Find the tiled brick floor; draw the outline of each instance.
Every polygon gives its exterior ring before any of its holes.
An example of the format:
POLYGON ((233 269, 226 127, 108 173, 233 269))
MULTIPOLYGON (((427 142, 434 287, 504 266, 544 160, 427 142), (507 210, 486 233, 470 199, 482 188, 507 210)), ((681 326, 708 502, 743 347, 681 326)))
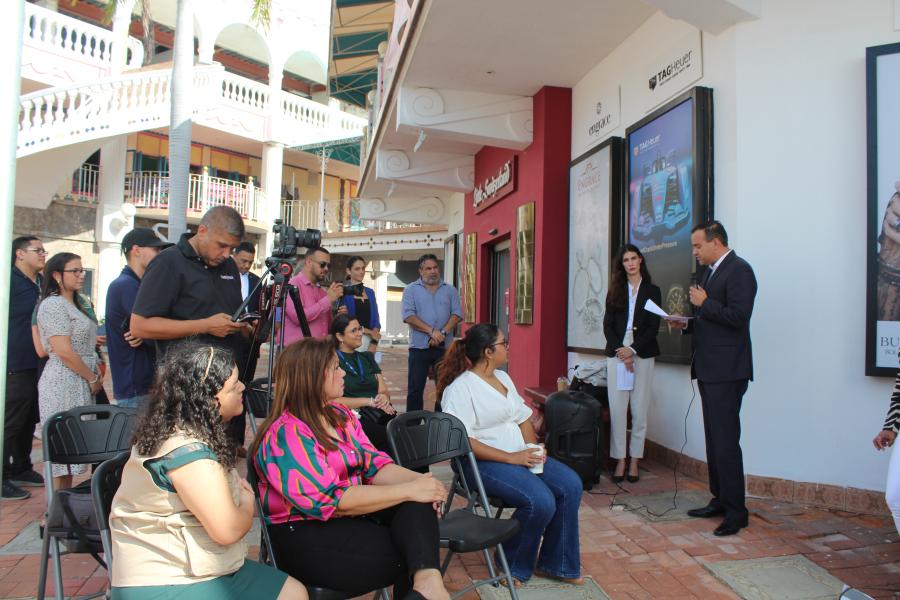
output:
MULTIPOLYGON (((840 580, 877 598, 900 598, 900 540, 889 519, 807 507, 755 498, 748 502, 751 512, 750 527, 733 537, 717 538, 712 535, 713 521, 697 520, 650 523, 636 514, 611 505, 615 488, 606 478, 588 494, 584 495, 580 513, 582 562, 584 574, 592 576, 613 600, 646 599, 726 599, 739 597, 703 567, 710 562, 802 554, 840 580)), ((33 598, 37 590, 38 555, 0 555, 0 598, 33 598)), ((44 494, 38 490, 30 500, 0 503, 0 546, 6 545, 27 525, 39 519, 45 506, 44 494)), ((103 588, 107 574, 87 554, 63 557, 65 594, 82 594, 103 588)), ((671 470, 649 462, 639 483, 626 485, 633 495, 647 495, 673 491, 676 483, 671 470)), ((382 364, 396 405, 404 405, 406 383, 406 355, 402 349, 387 349, 382 364)), ((449 588, 460 589, 472 578, 486 574, 480 555, 467 555, 452 563, 446 577, 449 588)), ((678 489, 704 492, 706 484, 678 475, 678 489)), ((426 407, 433 405, 433 388, 429 385, 426 407)))

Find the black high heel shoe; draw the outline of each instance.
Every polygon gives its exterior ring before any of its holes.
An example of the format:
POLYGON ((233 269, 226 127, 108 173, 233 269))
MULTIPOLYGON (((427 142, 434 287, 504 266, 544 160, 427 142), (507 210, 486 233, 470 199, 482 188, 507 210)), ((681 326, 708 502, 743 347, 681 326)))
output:
POLYGON ((618 484, 625 480, 625 475, 616 475, 612 474, 611 479, 614 483, 618 484))
POLYGON ((630 475, 630 474, 626 476, 626 478, 630 483, 634 483, 638 482, 640 478, 639 474, 637 475, 630 475))

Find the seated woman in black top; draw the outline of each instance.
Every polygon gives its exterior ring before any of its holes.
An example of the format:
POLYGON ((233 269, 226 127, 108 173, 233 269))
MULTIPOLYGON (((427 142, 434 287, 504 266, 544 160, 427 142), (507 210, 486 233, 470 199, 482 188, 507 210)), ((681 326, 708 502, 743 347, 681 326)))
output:
POLYGON ((377 449, 389 452, 385 422, 397 412, 392 405, 384 376, 372 353, 367 351, 357 351, 363 340, 363 330, 357 319, 346 314, 337 314, 332 321, 330 331, 337 343, 337 353, 340 367, 344 370, 344 396, 335 400, 358 413, 363 430, 377 449))

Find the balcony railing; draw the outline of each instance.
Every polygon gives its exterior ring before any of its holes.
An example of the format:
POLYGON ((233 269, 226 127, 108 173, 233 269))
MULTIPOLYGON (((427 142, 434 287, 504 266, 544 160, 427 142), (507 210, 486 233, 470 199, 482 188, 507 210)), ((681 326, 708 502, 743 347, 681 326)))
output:
POLYGON ((299 229, 311 228, 318 229, 321 224, 318 215, 318 201, 297 199, 293 200, 283 198, 281 202, 281 217, 284 223, 299 229))
MULTIPOLYGON (((265 204, 265 195, 259 188, 255 187, 252 178, 245 183, 209 176, 204 169, 204 174, 190 174, 188 202, 188 211, 201 214, 213 206, 224 205, 230 206, 239 212, 244 219, 258 220, 261 215, 260 208, 265 204)), ((169 201, 169 173, 150 171, 136 171, 126 175, 125 195, 127 200, 139 208, 158 209, 167 210, 169 201)))
MULTIPOLYGON (((56 54, 74 59, 80 62, 111 69, 113 60, 114 38, 112 31, 42 7, 31 3, 25 3, 24 44, 41 48, 56 54)), ((143 60, 143 44, 138 40, 128 36, 126 45, 125 67, 130 68, 139 68, 143 60)))

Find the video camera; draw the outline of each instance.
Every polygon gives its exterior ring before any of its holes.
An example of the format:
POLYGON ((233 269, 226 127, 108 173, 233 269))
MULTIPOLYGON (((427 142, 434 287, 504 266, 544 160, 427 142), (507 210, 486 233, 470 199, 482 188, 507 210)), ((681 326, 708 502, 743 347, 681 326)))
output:
POLYGON ((299 248, 313 248, 321 245, 321 231, 314 229, 299 230, 292 226, 287 225, 280 219, 276 219, 272 230, 274 234, 274 243, 272 253, 272 257, 284 259, 292 258, 296 255, 299 248))
POLYGON ((343 285, 343 296, 363 296, 364 292, 364 287, 362 283, 346 283, 341 284, 343 285))

